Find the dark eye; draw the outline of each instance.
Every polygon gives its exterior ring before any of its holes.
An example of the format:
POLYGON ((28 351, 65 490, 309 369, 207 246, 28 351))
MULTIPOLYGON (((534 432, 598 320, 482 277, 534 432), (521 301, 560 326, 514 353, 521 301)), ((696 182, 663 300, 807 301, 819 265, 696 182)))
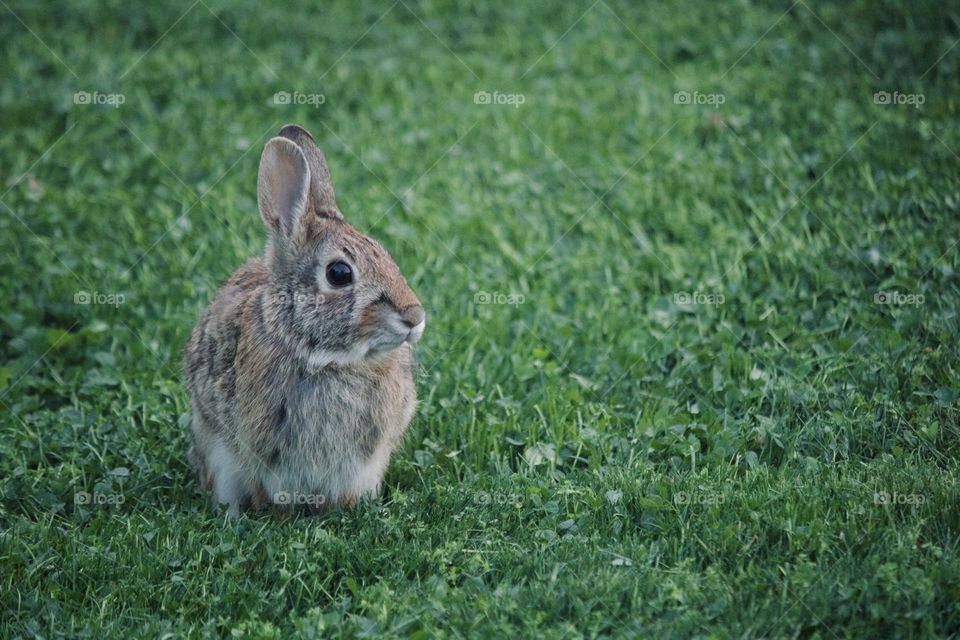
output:
POLYGON ((328 281, 332 286, 339 287, 347 286, 353 282, 353 275, 351 267, 346 263, 342 261, 337 261, 329 264, 326 269, 326 276, 328 281))

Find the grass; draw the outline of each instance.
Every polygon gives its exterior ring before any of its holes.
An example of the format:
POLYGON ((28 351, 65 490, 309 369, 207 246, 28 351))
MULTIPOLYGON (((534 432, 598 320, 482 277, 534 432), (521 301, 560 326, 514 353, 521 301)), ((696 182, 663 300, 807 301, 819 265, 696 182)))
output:
POLYGON ((0 365, 0 636, 149 636, 316 637, 946 637, 960 633, 960 416, 958 379, 960 190, 957 179, 960 11, 952 3, 800 2, 534 4, 408 1, 375 5, 186 1, 147 7, 117 1, 47 4, 8 0, 0 10, 5 79, 0 89, 2 361, 0 365), (392 460, 384 498, 320 518, 216 515, 197 492, 186 461, 189 413, 178 357, 198 314, 233 270, 263 246, 254 193, 262 144, 287 121, 307 125, 327 152, 341 206, 352 223, 385 243, 427 308, 429 320, 419 357, 420 408, 403 447, 392 460), (879 91, 914 104, 877 104, 879 91), (89 104, 75 104, 75 92, 98 93, 89 104), (277 91, 303 104, 274 104, 277 91), (97 294, 91 304, 74 304, 79 293, 97 294), (83 505, 78 493, 111 503, 83 505))

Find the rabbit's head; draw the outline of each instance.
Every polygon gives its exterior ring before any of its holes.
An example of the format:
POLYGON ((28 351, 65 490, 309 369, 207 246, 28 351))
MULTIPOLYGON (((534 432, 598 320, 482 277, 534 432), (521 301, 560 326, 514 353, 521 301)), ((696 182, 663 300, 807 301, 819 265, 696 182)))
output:
POLYGON ((422 335, 425 324, 425 310, 390 256, 378 242, 364 235, 346 222, 336 203, 327 162, 310 134, 297 125, 288 125, 266 144, 261 159, 258 178, 258 199, 261 215, 269 230, 266 258, 271 280, 263 302, 264 320, 272 331, 281 333, 314 366, 347 365, 394 349, 405 343, 415 344, 422 335))

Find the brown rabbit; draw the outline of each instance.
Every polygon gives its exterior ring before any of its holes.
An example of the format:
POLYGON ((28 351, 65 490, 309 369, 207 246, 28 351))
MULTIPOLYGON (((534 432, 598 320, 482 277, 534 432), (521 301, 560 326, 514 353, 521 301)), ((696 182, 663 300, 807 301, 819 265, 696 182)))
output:
POLYGON ((379 490, 387 465, 414 413, 416 400, 413 372, 413 345, 421 338, 425 324, 424 309, 384 247, 347 224, 337 206, 326 160, 310 134, 298 125, 287 125, 264 147, 258 175, 258 207, 269 232, 264 255, 251 259, 233 275, 200 318, 185 349, 184 363, 193 413, 191 461, 203 489, 212 488, 214 504, 227 504, 233 516, 244 507, 257 504, 306 505, 320 509, 352 503, 379 490))

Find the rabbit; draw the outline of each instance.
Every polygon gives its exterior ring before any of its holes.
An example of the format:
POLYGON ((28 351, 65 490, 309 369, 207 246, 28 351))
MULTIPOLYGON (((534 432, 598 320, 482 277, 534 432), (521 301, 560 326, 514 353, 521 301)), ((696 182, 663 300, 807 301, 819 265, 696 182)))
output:
POLYGON ((235 272, 200 317, 184 350, 184 367, 192 411, 192 444, 188 456, 202 490, 212 490, 213 506, 226 505, 231 517, 250 507, 306 505, 320 511, 355 504, 358 499, 378 494, 392 453, 397 447, 415 412, 414 347, 425 330, 425 310, 385 248, 347 223, 337 205, 326 159, 309 132, 296 125, 286 125, 264 147, 258 172, 258 206, 268 232, 264 255, 253 258, 235 272))

